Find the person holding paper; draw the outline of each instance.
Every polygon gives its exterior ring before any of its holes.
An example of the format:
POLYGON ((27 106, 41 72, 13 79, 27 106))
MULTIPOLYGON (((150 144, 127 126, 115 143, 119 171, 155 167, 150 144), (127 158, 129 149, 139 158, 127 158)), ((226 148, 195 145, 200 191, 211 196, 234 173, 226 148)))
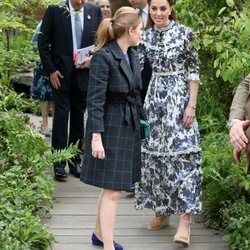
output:
POLYGON ((84 183, 102 188, 99 200, 98 212, 95 231, 92 235, 92 245, 104 246, 104 250, 123 250, 121 245, 113 241, 113 235, 115 222, 116 210, 121 191, 131 189, 135 182, 140 180, 141 160, 141 145, 140 126, 139 119, 143 118, 141 108, 140 92, 142 89, 142 83, 140 71, 140 63, 137 53, 132 47, 136 46, 139 42, 142 31, 142 21, 136 10, 130 7, 121 7, 115 14, 113 19, 109 18, 104 18, 97 32, 97 45, 91 63, 87 102, 88 117, 85 141, 85 148, 81 178, 84 183))
MULTIPOLYGON (((50 5, 45 14, 41 28, 41 32, 38 39, 38 46, 39 52, 45 73, 49 76, 52 87, 55 109, 52 133, 52 147, 56 150, 67 148, 67 145, 79 141, 79 150, 81 147, 84 131, 84 112, 86 108, 86 100, 90 61, 90 56, 83 61, 81 67, 77 69, 74 63, 74 52, 78 49, 90 46, 94 44, 95 34, 102 19, 101 11, 99 7, 95 5, 86 3, 82 0, 69 0, 59 6, 50 5)), ((54 166, 55 178, 61 180, 67 177, 67 173, 65 169, 66 162, 62 162, 54 166)), ((80 176, 80 154, 73 159, 73 164, 69 164, 70 173, 78 177, 80 176)))

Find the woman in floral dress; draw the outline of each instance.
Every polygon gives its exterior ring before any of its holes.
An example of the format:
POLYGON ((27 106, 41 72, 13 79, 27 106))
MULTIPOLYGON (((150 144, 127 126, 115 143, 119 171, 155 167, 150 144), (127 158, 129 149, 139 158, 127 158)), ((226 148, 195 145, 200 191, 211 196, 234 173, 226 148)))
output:
MULTIPOLYGON (((53 112, 54 109, 51 85, 50 84, 49 77, 45 75, 41 61, 40 60, 40 59, 36 61, 36 65, 34 69, 33 84, 32 82, 31 91, 31 95, 32 99, 41 101, 41 106, 42 122, 41 131, 46 137, 50 137, 48 122, 49 112, 51 106, 53 112)), ((40 31, 40 29, 42 22, 39 22, 37 26, 34 34, 31 41, 33 46, 33 50, 38 53, 37 46, 38 35, 40 31)))
POLYGON ((190 225, 190 215, 201 213, 201 196, 202 180, 200 139, 197 122, 195 118, 195 112, 199 82, 199 71, 197 51, 193 48, 192 43, 195 38, 191 30, 175 21, 173 10, 174 0, 149 0, 150 14, 148 28, 144 33, 138 49, 142 66, 145 59, 149 60, 153 70, 144 105, 150 125, 151 138, 143 142, 142 151, 142 178, 135 188, 135 209, 149 208, 155 211, 156 218, 148 224, 148 229, 160 229, 169 224, 169 216, 176 214, 180 215, 179 225, 174 239, 175 243, 180 243, 186 246, 189 245, 190 225))

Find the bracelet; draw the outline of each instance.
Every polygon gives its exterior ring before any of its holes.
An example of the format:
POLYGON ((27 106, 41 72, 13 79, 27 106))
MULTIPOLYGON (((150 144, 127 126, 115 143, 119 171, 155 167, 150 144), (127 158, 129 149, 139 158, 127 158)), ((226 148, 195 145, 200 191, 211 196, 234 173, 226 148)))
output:
POLYGON ((240 119, 233 118, 229 120, 227 124, 228 128, 231 129, 231 128, 234 124, 236 122, 240 120, 240 119))

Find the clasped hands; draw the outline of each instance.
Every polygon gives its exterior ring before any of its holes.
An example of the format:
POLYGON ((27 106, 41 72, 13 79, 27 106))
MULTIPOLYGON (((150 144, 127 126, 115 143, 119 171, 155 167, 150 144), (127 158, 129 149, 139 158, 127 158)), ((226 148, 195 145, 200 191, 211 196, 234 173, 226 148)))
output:
POLYGON ((250 121, 248 120, 244 121, 238 120, 232 126, 230 130, 230 141, 234 147, 233 151, 233 155, 234 159, 238 162, 240 161, 240 156, 241 152, 246 146, 248 142, 248 138, 246 136, 244 132, 249 126, 250 125, 250 121))

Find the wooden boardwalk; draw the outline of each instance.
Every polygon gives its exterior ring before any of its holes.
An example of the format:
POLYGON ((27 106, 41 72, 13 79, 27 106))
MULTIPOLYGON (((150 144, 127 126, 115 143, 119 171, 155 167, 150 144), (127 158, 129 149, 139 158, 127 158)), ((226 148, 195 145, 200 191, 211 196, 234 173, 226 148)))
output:
MULTIPOLYGON (((56 191, 54 195, 54 208, 50 218, 43 218, 43 222, 48 225, 49 231, 53 233, 56 241, 52 250, 97 250, 103 248, 92 246, 90 238, 95 226, 95 222, 97 206, 97 201, 100 190, 94 187, 86 185, 81 182, 70 174, 66 182, 56 182, 56 191)), ((178 217, 174 216, 171 218, 169 227, 161 230, 153 231, 148 231, 145 226, 154 216, 153 212, 149 210, 135 211, 133 204, 134 200, 124 191, 118 207, 115 235, 115 240, 123 245, 125 250, 171 250, 184 248, 173 243, 173 237, 175 233, 178 222, 178 217)), ((227 244, 222 239, 222 233, 209 229, 205 229, 199 216, 196 216, 191 227, 191 246, 187 249, 194 250, 224 250, 228 249, 227 244)), ((38 117, 30 117, 35 124, 38 124, 38 117)))
MULTIPOLYGON (((57 188, 54 197, 54 208, 52 212, 52 217, 42 220, 49 226, 49 231, 54 234, 56 241, 53 250, 95 250, 103 248, 91 246, 90 237, 94 229, 95 223, 95 218, 97 207, 97 201, 99 193, 99 189, 83 184, 76 177, 70 176, 65 183, 56 182, 57 188)), ((156 231, 147 231, 146 225, 150 219, 154 216, 151 210, 136 211, 133 206, 133 198, 128 197, 128 193, 123 192, 118 208, 115 235, 115 240, 123 245, 125 250, 167 250, 180 249, 181 247, 173 243, 173 239, 178 221, 178 217, 171 218, 170 227, 156 231)), ((220 250, 228 249, 227 244, 222 241, 222 235, 218 231, 206 229, 203 226, 200 217, 194 217, 195 222, 191 227, 192 236, 191 237, 191 244, 189 249, 194 250, 220 250)))

